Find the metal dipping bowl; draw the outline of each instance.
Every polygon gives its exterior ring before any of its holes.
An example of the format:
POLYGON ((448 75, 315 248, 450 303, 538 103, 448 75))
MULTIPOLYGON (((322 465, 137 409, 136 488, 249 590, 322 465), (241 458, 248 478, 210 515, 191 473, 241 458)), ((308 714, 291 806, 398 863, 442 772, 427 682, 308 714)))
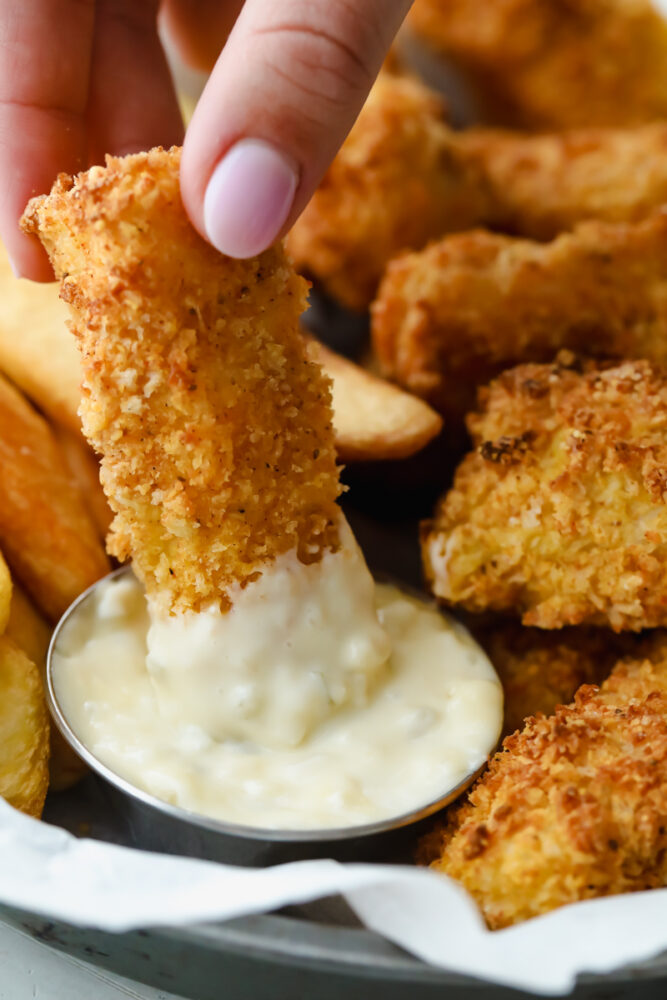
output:
MULTIPOLYGON (((93 771, 104 780, 106 793, 126 825, 131 842, 138 848, 207 859, 245 866, 262 866, 307 858, 332 857, 342 860, 402 861, 407 859, 416 834, 413 825, 424 820, 456 799, 475 779, 482 768, 468 775, 454 787, 443 790, 441 796, 409 812, 371 823, 337 828, 298 829, 262 829, 219 820, 191 812, 163 801, 130 783, 99 760, 82 742, 70 725, 58 701, 53 680, 53 654, 64 626, 103 581, 99 581, 81 595, 68 609, 56 627, 48 650, 46 669, 46 695, 52 718, 65 740, 93 771), (412 827, 406 835, 405 827, 412 827)), ((122 567, 103 579, 108 580, 131 572, 131 567, 122 567)))

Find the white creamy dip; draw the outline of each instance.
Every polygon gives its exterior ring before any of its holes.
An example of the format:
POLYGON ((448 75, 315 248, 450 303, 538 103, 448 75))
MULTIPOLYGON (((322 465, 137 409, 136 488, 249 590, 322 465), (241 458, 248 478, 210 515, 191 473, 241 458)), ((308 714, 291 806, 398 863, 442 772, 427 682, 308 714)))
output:
POLYGON ((73 731, 92 754, 115 773, 158 798, 197 813, 253 827, 295 830, 352 826, 403 815, 437 799, 481 765, 497 741, 502 719, 502 690, 492 666, 465 629, 430 606, 388 585, 374 585, 350 535, 340 552, 308 567, 286 556, 233 599, 235 616, 211 612, 150 622, 143 589, 132 574, 101 582, 62 627, 52 659, 53 684, 59 706, 73 731))

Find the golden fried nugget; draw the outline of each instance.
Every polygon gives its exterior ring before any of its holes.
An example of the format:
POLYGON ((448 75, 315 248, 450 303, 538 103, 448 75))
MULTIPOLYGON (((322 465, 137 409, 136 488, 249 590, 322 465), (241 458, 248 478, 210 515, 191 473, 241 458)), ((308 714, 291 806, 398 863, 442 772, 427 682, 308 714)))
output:
POLYGON ((635 225, 589 222, 545 245, 479 231, 447 237, 422 251, 403 256, 390 264, 372 311, 372 338, 383 372, 422 397, 447 416, 460 419, 474 404, 476 388, 504 369, 522 361, 549 362, 561 348, 579 349, 596 357, 643 358, 667 365, 667 211, 661 211, 635 225))
POLYGON ((663 886, 667 883, 667 640, 663 634, 633 658, 622 659, 601 689, 586 685, 579 690, 572 705, 558 708, 553 716, 529 719, 524 731, 508 737, 465 803, 453 811, 445 828, 430 836, 422 846, 421 858, 461 882, 477 901, 489 926, 495 930, 579 900, 663 886))
POLYGON ((524 624, 548 629, 577 624, 610 625, 616 631, 667 625, 667 586, 664 569, 667 554, 667 374, 642 360, 605 368, 589 363, 582 372, 564 367, 565 357, 559 365, 524 365, 506 372, 480 394, 481 412, 469 416, 468 425, 476 448, 459 466, 452 489, 440 501, 433 521, 422 525, 422 550, 425 572, 435 595, 449 604, 458 604, 475 612, 490 609, 520 614, 524 624))
POLYGON ((442 427, 442 418, 429 406, 419 399, 330 350, 319 341, 308 339, 308 356, 320 365, 332 380, 332 397, 337 454, 342 461, 375 461, 405 458, 419 451, 438 434, 442 427))
POLYGON ((84 503, 97 528, 100 538, 104 541, 110 526, 113 515, 101 485, 99 463, 94 453, 80 433, 74 433, 68 428, 56 424, 53 429, 73 482, 80 493, 84 503))
POLYGON ((41 814, 48 786, 49 724, 43 688, 38 669, 21 649, 6 635, 0 638, 0 795, 16 808, 38 818, 41 814))
POLYGON ((0 544, 11 568, 43 612, 52 620, 57 620, 79 594, 108 571, 109 566, 95 528, 64 466, 64 460, 49 426, 10 383, 0 376, 0 467, 2 471, 2 487, 0 491, 0 544))
POLYGON ((500 123, 542 129, 592 125, 628 125, 667 117, 667 23, 648 0, 457 0, 416 0, 407 21, 421 39, 453 60, 476 89, 490 117, 500 123))
POLYGON ((73 432, 80 433, 80 420, 77 412, 81 394, 80 389, 81 374, 78 353, 73 339, 67 329, 67 307, 59 299, 57 284, 42 284, 15 278, 4 250, 0 244, 0 296, 2 303, 0 314, 0 369, 50 418, 70 428, 73 432))
POLYGON ((591 627, 573 627, 555 631, 527 628, 515 623, 509 623, 474 630, 475 637, 485 650, 501 681, 504 693, 504 734, 520 729, 528 717, 541 713, 549 716, 559 704, 569 704, 581 684, 601 684, 619 658, 637 648, 639 637, 629 633, 618 635, 606 629, 591 627))
POLYGON ((0 635, 5 631, 10 617, 10 610, 12 599, 13 588, 9 570, 1 552, 0 553, 0 635))
POLYGON ((153 601, 165 610, 197 610, 213 604, 229 609, 229 588, 252 581, 268 561, 295 547, 302 562, 313 562, 338 545, 339 479, 336 467, 329 382, 307 355, 298 320, 306 304, 307 283, 296 275, 278 246, 253 259, 240 261, 221 256, 193 229, 181 202, 179 184, 180 149, 108 159, 75 179, 62 175, 48 196, 32 200, 23 221, 28 231, 38 232, 60 277, 83 358, 84 379, 81 412, 85 434, 102 458, 102 484, 116 514, 109 537, 109 550, 121 560, 130 556, 153 601))
POLYGON ((442 102, 436 94, 412 78, 381 74, 372 90, 360 116, 317 190, 288 237, 288 248, 299 270, 317 279, 326 291, 347 307, 360 311, 369 306, 387 262, 401 250, 423 246, 430 238, 476 224, 482 216, 483 186, 475 174, 475 166, 467 163, 453 134, 442 121, 442 102))
POLYGON ((658 122, 626 129, 597 128, 571 130, 556 134, 533 135, 487 129, 473 129, 456 134, 457 141, 488 187, 488 210, 483 222, 494 229, 540 240, 547 240, 587 219, 620 222, 639 221, 667 202, 667 122, 658 122))

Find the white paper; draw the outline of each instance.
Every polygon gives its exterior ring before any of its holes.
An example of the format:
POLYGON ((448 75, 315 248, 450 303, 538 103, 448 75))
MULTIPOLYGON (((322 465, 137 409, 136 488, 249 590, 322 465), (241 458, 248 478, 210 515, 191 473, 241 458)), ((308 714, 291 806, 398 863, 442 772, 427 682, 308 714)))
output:
POLYGON ((229 919, 340 893, 367 926, 435 966, 546 995, 569 993, 579 972, 608 972, 626 963, 645 960, 667 949, 667 889, 578 903, 506 930, 489 933, 473 901, 459 885, 442 875, 426 869, 367 864, 341 864, 332 860, 302 861, 266 869, 248 869, 199 860, 149 853, 92 840, 78 840, 67 832, 21 815, 0 799, 0 902, 77 925, 118 932, 130 929, 229 919))

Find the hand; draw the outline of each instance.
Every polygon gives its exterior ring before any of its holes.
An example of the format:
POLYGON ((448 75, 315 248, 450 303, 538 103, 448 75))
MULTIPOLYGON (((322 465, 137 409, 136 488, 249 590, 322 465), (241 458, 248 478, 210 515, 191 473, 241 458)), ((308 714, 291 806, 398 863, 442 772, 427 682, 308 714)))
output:
MULTIPOLYGON (((222 252, 239 257, 251 256, 266 248, 288 229, 307 202, 356 117, 411 0, 245 0, 167 0, 161 11, 190 55, 233 26, 198 105, 184 143, 181 182, 184 203, 194 226, 222 252)), ((17 222, 30 196, 49 190, 58 171, 75 172, 102 160, 106 151, 118 155, 182 141, 182 125, 169 73, 157 34, 158 0, 0 0, 0 234, 17 273, 38 280, 52 280, 51 269, 39 244, 19 232, 17 222)))

